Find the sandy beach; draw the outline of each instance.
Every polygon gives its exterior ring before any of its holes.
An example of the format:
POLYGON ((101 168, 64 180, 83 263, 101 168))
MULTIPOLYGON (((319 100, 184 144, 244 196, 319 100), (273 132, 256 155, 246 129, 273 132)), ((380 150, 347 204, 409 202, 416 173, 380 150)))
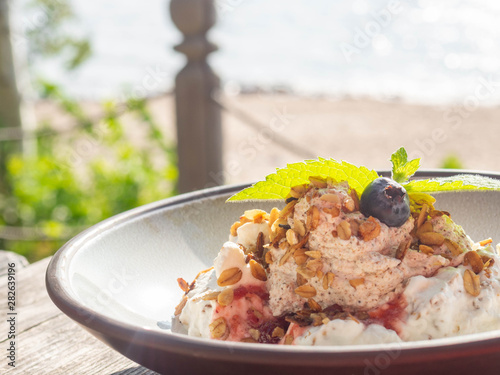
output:
MULTIPOLYGON (((288 163, 319 156, 344 160, 376 169, 389 169, 391 165, 388 159, 391 153, 403 145, 411 157, 420 157, 422 168, 439 168, 448 155, 456 155, 466 169, 500 171, 500 150, 497 145, 500 134, 500 107, 472 107, 467 103, 450 106, 430 106, 405 103, 397 100, 386 102, 365 98, 352 98, 302 97, 290 94, 267 94, 226 95, 221 99, 228 110, 223 111, 224 156, 225 170, 218 175, 228 183, 250 182, 261 178, 288 163)), ((172 94, 149 99, 149 105, 155 118, 170 139, 175 139, 174 104, 172 94)), ((35 105, 38 121, 45 121, 60 129, 67 125, 67 118, 61 117, 60 112, 52 103, 44 101, 35 105)), ((140 140, 141 129, 132 118, 125 118, 129 135, 140 140)), ((95 117, 99 114, 99 103, 84 103, 84 108, 95 117)))

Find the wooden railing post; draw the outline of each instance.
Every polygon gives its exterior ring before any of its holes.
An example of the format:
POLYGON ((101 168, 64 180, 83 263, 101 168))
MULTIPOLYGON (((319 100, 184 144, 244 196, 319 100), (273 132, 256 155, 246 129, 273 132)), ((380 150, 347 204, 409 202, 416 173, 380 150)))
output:
MULTIPOLYGON (((15 73, 14 58, 12 48, 8 0, 0 0, 0 127, 12 128, 21 127, 20 96, 18 91, 15 73)), ((22 150, 19 142, 0 142, 0 193, 4 193, 8 190, 5 178, 6 170, 6 160, 9 154, 22 150)))
POLYGON ((220 80, 207 63, 207 55, 216 50, 217 46, 207 39, 206 34, 216 21, 216 13, 214 0, 172 0, 170 4, 170 11, 173 22, 184 36, 184 40, 174 48, 187 56, 187 64, 177 75, 175 83, 176 117, 178 148, 179 178, 179 192, 185 192, 223 184, 222 141, 221 118, 220 109, 212 99, 212 95, 220 88, 220 80))

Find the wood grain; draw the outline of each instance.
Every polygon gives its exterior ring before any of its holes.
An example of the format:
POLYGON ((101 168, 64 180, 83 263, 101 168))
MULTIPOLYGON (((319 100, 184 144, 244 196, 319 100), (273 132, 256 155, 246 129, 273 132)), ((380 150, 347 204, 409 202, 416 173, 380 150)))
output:
MULTIPOLYGON (((113 350, 95 338, 57 309, 48 296, 45 286, 45 273, 50 257, 23 268, 16 268, 16 300, 16 367, 10 367, 4 355, 0 356, 0 373, 6 375, 15 374, 38 375, 49 374, 53 375, 72 374, 91 375, 98 374, 121 375, 152 375, 157 374, 137 364, 113 350)), ((10 345, 7 336, 9 328, 7 321, 8 314, 7 297, 7 275, 0 276, 0 348, 4 354, 10 345)), ((0 254, 0 263, 6 260, 0 254)))

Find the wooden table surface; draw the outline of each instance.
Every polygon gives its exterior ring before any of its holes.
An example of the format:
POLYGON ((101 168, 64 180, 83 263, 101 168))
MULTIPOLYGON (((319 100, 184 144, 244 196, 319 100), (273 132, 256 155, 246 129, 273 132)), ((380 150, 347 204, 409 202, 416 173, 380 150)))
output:
POLYGON ((63 314, 50 300, 45 287, 45 272, 51 258, 47 258, 27 266, 22 258, 17 258, 11 253, 0 251, 0 346, 1 350, 0 361, 0 375, 18 374, 63 374, 92 375, 96 374, 129 375, 155 375, 156 373, 141 366, 108 347, 63 314), (13 288, 8 279, 9 263, 15 263, 15 309, 10 311, 9 299, 9 287, 13 288), (11 321, 15 321, 15 367, 9 366, 10 341, 11 321))

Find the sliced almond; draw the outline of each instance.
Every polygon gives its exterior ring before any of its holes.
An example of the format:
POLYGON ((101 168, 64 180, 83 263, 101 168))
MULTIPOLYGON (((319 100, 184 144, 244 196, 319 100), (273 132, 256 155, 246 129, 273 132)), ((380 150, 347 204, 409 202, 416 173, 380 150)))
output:
POLYGON ((223 271, 222 272, 217 280, 217 284, 222 287, 227 286, 233 285, 240 281, 242 277, 242 271, 237 267, 232 267, 234 268, 230 268, 223 271))
POLYGON ((267 281, 267 277, 265 269, 263 268, 261 264, 256 261, 252 259, 249 263, 251 273, 254 278, 261 281, 267 281))
POLYGON ((294 200, 290 202, 280 211, 279 216, 280 219, 285 219, 289 217, 293 213, 295 205, 297 202, 298 201, 294 200))
POLYGON ((412 240, 411 239, 406 242, 401 243, 398 248, 396 254, 396 258, 400 260, 402 260, 406 254, 407 251, 411 244, 412 240))
POLYGON ((300 286, 294 290, 295 294, 296 294, 304 298, 312 298, 312 297, 316 296, 317 292, 315 288, 312 286, 308 284, 306 284, 301 286, 300 286))
POLYGON ((217 298, 218 303, 222 306, 226 306, 230 305, 233 301, 234 297, 234 292, 232 288, 226 288, 220 292, 217 298))
POLYGON ((423 233, 417 234, 418 237, 422 244, 430 246, 439 246, 443 244, 445 240, 444 236, 442 234, 435 232, 425 232, 423 233))
POLYGON ((226 339, 229 334, 229 329, 227 325, 226 320, 222 317, 220 317, 212 322, 209 326, 210 331, 213 338, 218 339, 226 339))
POLYGON ((186 293, 190 291, 190 288, 188 283, 182 278, 178 278, 177 280, 178 284, 182 291, 184 291, 186 293))
POLYGON ((465 254, 464 259, 464 264, 469 264, 475 274, 479 274, 484 268, 484 264, 482 259, 480 255, 475 251, 469 251, 465 254))
POLYGON ((463 276, 464 286, 465 290, 471 295, 476 297, 479 296, 480 292, 480 277, 470 270, 466 269, 463 276))
POLYGON ((338 237, 343 240, 349 240, 351 236, 351 228, 349 222, 346 220, 342 220, 337 227, 337 229, 338 237))

